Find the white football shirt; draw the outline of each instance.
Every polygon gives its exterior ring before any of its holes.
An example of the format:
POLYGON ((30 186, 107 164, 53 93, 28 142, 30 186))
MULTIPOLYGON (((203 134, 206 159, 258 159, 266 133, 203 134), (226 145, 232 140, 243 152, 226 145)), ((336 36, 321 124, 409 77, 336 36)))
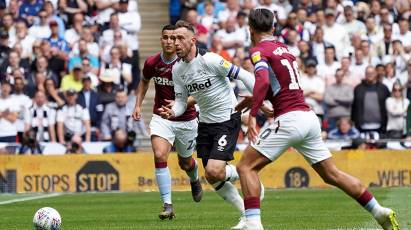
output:
MULTIPOLYGON (((231 88, 229 78, 236 79, 239 74, 241 69, 227 61, 219 55, 214 53, 204 51, 200 49, 197 53, 196 57, 188 63, 180 59, 173 67, 172 72, 176 100, 186 101, 188 96, 193 96, 200 110, 199 121, 206 123, 219 123, 230 120, 231 114, 235 112, 235 108, 237 101, 233 89, 231 88)), ((242 70, 242 74, 249 73, 249 78, 253 78, 250 72, 242 70)), ((176 116, 180 115, 177 111, 176 116)))

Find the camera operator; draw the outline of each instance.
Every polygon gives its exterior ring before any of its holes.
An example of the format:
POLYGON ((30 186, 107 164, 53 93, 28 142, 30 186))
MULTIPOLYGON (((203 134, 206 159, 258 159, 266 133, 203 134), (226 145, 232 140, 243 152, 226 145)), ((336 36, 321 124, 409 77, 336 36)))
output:
POLYGON ((103 149, 103 153, 131 153, 136 152, 136 148, 133 145, 136 136, 135 132, 132 131, 127 133, 123 130, 122 129, 118 129, 114 132, 112 142, 107 146, 103 149))
POLYGON ((24 133, 22 142, 22 146, 20 148, 18 153, 21 154, 33 155, 38 154, 42 154, 43 152, 44 147, 41 146, 37 140, 36 136, 37 136, 36 132, 34 130, 30 130, 30 131, 24 133))
POLYGON ((66 144, 67 148, 66 153, 71 154, 81 154, 85 153, 85 151, 82 145, 82 140, 81 136, 77 135, 72 135, 72 136, 68 134, 68 135, 65 136, 66 140, 66 144))

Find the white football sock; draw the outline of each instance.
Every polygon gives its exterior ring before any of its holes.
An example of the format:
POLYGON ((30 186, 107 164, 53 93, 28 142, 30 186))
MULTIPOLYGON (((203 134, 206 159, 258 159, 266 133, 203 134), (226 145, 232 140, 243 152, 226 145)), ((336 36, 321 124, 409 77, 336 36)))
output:
POLYGON ((225 168, 226 172, 225 180, 227 181, 234 182, 239 179, 239 176, 236 170, 236 166, 228 164, 227 164, 225 168))
POLYGON ((212 185, 215 189, 217 194, 220 196, 229 203, 233 205, 239 212, 240 210, 241 215, 244 216, 244 211, 245 213, 243 200, 239 193, 237 189, 231 182, 227 181, 225 182, 218 182, 212 185), (223 185, 221 184, 224 183, 223 185))

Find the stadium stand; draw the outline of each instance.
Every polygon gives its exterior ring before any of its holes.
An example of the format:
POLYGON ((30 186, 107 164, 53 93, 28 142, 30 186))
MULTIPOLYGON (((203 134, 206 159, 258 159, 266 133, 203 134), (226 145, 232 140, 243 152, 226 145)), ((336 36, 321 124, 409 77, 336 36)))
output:
MULTIPOLYGON (((85 152, 92 153, 101 152, 110 142, 110 133, 120 128, 114 124, 117 117, 110 117, 110 128, 100 120, 107 108, 115 106, 115 91, 123 88, 129 96, 124 114, 131 114, 135 100, 134 90, 140 78, 140 67, 146 58, 159 50, 159 29, 165 24, 183 18, 195 24, 200 41, 199 46, 205 47, 252 72, 248 51, 251 44, 247 23, 247 13, 254 7, 265 7, 275 11, 277 19, 275 36, 289 46, 290 51, 298 57, 301 85, 305 92, 306 99, 318 116, 323 125, 324 139, 330 131, 328 145, 332 148, 349 147, 354 136, 354 148, 360 143, 366 143, 366 148, 408 148, 405 140, 411 135, 411 109, 409 101, 411 97, 411 33, 410 29, 411 5, 407 0, 389 1, 372 0, 368 1, 329 0, 319 1, 271 0, 228 0, 224 1, 212 0, 201 1, 191 0, 86 0, 0 0, 0 94, 0 139, 3 151, 16 153, 27 152, 27 144, 40 142, 40 149, 45 150, 58 143, 65 145, 73 135, 63 135, 57 128, 59 110, 61 121, 67 96, 76 93, 78 106, 84 108, 91 116, 80 116, 73 111, 73 118, 67 118, 66 122, 75 124, 77 120, 91 120, 90 135, 84 129, 76 132, 84 141, 91 139, 90 143, 82 143, 85 152), (90 89, 82 90, 88 82, 92 83, 90 89), (350 128, 341 128, 341 123, 349 124, 350 128), (99 100, 90 100, 90 95, 97 96, 99 100), (8 96, 8 86, 12 88, 8 96)), ((150 144, 146 128, 151 115, 154 91, 152 86, 143 103, 143 121, 120 125, 125 132, 136 137, 134 143, 139 150, 150 150, 150 144)), ((244 92, 244 86, 239 82, 232 82, 239 96, 244 92)), ((239 144, 240 149, 248 143, 244 135, 240 135, 239 144)), ((270 120, 261 115, 259 119, 260 127, 270 120)), ((66 147, 61 146, 61 152, 65 152, 66 147)))

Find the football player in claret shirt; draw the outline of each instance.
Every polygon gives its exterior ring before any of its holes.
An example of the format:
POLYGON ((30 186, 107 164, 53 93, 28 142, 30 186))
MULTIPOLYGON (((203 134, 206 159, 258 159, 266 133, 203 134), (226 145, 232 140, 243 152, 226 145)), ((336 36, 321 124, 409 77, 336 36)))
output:
POLYGON ((278 158, 283 152, 292 147, 302 154, 307 161, 326 183, 337 187, 356 200, 368 211, 372 214, 379 224, 385 229, 398 229, 398 224, 395 219, 395 214, 391 209, 382 207, 368 190, 361 183, 358 179, 341 171, 336 167, 332 156, 322 140, 319 121, 315 114, 304 101, 303 92, 299 84, 299 72, 296 58, 291 54, 286 45, 275 40, 273 36, 274 16, 272 12, 266 9, 258 8, 251 11, 249 15, 249 25, 251 37, 254 46, 250 51, 252 61, 255 66, 255 84, 253 92, 252 105, 249 118, 248 137, 252 143, 245 151, 237 167, 240 178, 244 201, 246 221, 244 229, 263 230, 260 217, 260 185, 258 173, 264 167, 278 158), (274 120, 273 124, 257 133, 256 128, 256 113, 266 97, 270 100, 274 109, 274 120))
POLYGON ((185 109, 180 117, 169 119, 165 119, 161 118, 159 109, 163 106, 167 106, 174 98, 175 94, 174 91, 172 75, 172 68, 178 58, 176 55, 174 40, 171 39, 175 26, 171 25, 166 25, 162 30, 161 43, 162 51, 152 56, 148 57, 144 64, 143 73, 143 78, 137 90, 137 98, 133 114, 133 118, 137 120, 141 119, 141 106, 149 86, 150 79, 153 79, 155 86, 155 102, 153 110, 153 116, 150 124, 152 149, 154 153, 155 171, 157 182, 163 203, 163 210, 159 215, 159 219, 171 219, 175 217, 171 196, 171 178, 169 169, 167 165, 167 159, 174 143, 178 154, 178 161, 181 169, 185 170, 190 179, 193 201, 200 202, 202 195, 202 189, 198 174, 198 168, 196 160, 191 157, 196 144, 197 128, 198 124, 196 115, 196 111, 193 105, 189 106, 185 109))
POLYGON ((199 108, 199 120, 198 135, 196 140, 197 144, 197 156, 202 159, 203 165, 205 169, 205 176, 207 180, 213 187, 218 195, 231 204, 242 214, 239 223, 231 229, 242 229, 245 221, 243 201, 237 189, 232 183, 239 179, 235 166, 227 163, 234 159, 233 154, 235 148, 241 125, 241 113, 236 111, 237 101, 233 90, 230 85, 230 79, 240 79, 251 93, 254 85, 254 77, 247 71, 230 63, 217 54, 205 51, 196 47, 196 40, 194 28, 190 23, 183 21, 178 21, 174 32, 176 49, 177 55, 181 58, 173 67, 172 72, 174 85, 174 89, 176 96, 175 103, 172 108, 163 107, 162 117, 167 118, 178 118, 183 114, 187 106, 187 99, 189 95, 194 98, 199 108))

